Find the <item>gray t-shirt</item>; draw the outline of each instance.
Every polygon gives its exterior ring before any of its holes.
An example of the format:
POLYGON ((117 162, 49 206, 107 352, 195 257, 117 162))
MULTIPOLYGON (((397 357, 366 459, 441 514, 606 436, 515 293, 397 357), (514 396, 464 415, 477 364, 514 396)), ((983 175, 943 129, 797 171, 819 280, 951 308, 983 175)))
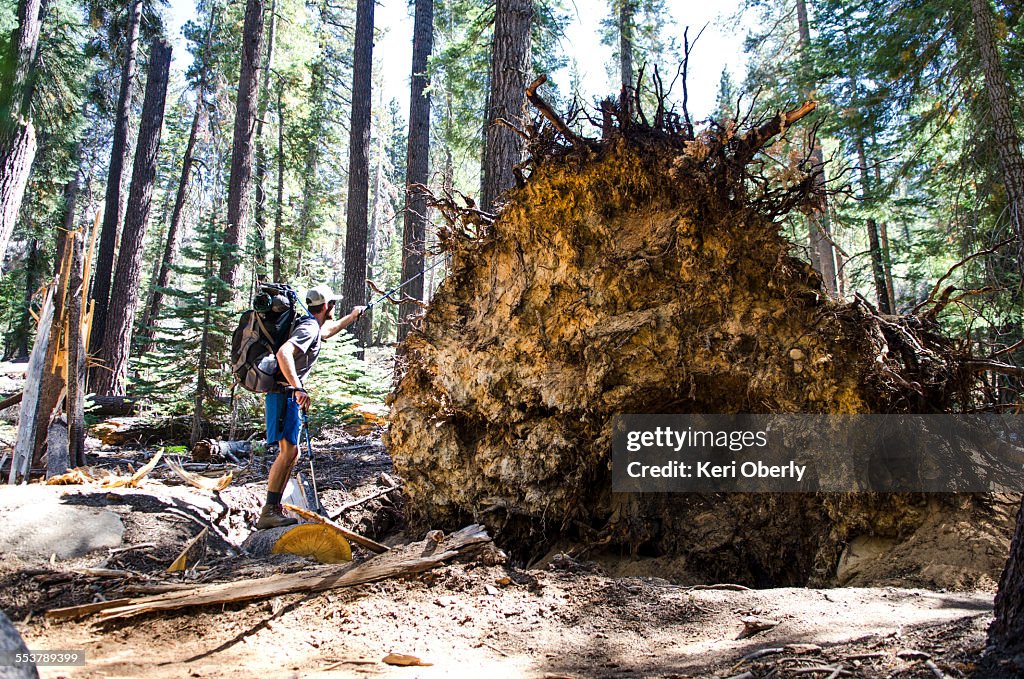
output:
POLYGON ((316 319, 310 316, 306 316, 297 323, 288 341, 298 347, 300 353, 295 356, 296 371, 299 379, 303 380, 315 363, 319 355, 321 347, 321 338, 320 327, 316 319))

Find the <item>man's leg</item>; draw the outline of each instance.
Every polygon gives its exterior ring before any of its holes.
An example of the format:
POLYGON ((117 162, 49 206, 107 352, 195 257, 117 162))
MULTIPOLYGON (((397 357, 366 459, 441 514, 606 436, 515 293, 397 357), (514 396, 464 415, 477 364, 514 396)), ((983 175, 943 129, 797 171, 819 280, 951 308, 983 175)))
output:
POLYGON ((285 487, 288 479, 295 464, 298 454, 298 447, 283 437, 279 443, 279 452, 270 470, 268 480, 268 491, 279 494, 283 493, 285 487))
POLYGON ((279 440, 279 451, 269 473, 267 499, 256 527, 262 529, 291 525, 297 523, 295 519, 284 516, 281 506, 282 495, 291 471, 296 461, 298 452, 298 431, 294 431, 298 413, 298 406, 293 399, 284 394, 268 394, 266 399, 267 413, 266 420, 268 441, 279 440))

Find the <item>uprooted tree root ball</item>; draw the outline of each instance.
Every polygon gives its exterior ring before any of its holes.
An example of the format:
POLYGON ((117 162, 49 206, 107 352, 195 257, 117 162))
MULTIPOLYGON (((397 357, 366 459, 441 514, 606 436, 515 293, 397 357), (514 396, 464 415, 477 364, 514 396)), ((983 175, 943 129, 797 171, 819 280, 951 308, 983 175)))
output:
POLYGON ((488 524, 499 543, 525 558, 537 557, 562 539, 625 553, 678 556, 690 575, 761 585, 828 583, 851 530, 902 538, 925 522, 927 500, 879 496, 627 495, 610 492, 611 417, 623 413, 922 413, 956 410, 967 382, 953 344, 916 317, 881 316, 862 300, 840 304, 827 297, 814 270, 791 255, 792 245, 780 233, 779 217, 816 201, 808 164, 798 159, 768 178, 757 151, 807 111, 808 105, 741 134, 720 127, 694 138, 679 126, 630 124, 607 129, 599 142, 566 135, 571 144, 560 144, 551 124, 533 132, 532 172, 494 218, 448 200, 443 206, 449 224, 441 236, 453 267, 406 346, 407 369, 391 400, 390 452, 405 482, 414 526, 449 529, 474 519, 488 524))

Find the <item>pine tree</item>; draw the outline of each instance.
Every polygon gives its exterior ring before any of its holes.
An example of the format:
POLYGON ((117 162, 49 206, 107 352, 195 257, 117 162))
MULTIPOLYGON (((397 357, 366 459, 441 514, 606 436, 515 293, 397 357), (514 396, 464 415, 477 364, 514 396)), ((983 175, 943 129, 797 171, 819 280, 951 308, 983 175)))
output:
POLYGON ((8 53, 2 61, 0 73, 0 269, 19 212, 37 149, 36 132, 31 116, 31 102, 34 89, 37 48, 45 4, 44 0, 20 0, 18 4, 18 25, 9 42, 8 53))
MULTIPOLYGON (((349 149, 350 154, 347 223, 345 253, 344 303, 348 306, 365 305, 367 301, 367 249, 369 174, 369 159, 370 117, 374 0, 357 0, 356 32, 353 65, 352 108, 349 149)), ((371 327, 368 323, 359 323, 352 329, 363 348, 369 344, 371 327)))
MULTIPOLYGON (((426 242, 427 205, 424 192, 414 189, 417 185, 425 187, 428 183, 431 103, 426 69, 433 42, 433 0, 416 0, 415 11, 407 161, 406 204, 404 215, 402 271, 401 281, 411 281, 403 294, 417 300, 423 300, 424 253, 426 242)), ((415 305, 406 303, 401 305, 399 316, 403 320, 416 311, 415 305)), ((398 340, 403 341, 408 333, 408 325, 402 322, 398 330, 398 340)))
POLYGON ((160 40, 155 40, 150 51, 150 64, 145 93, 142 119, 133 167, 133 173, 120 252, 118 259, 111 299, 111 307, 102 347, 103 369, 99 371, 94 384, 99 395, 121 395, 125 393, 129 353, 135 313, 138 304, 141 277, 143 240, 148 223, 157 169, 157 163, 163 122, 171 56, 171 47, 160 40))
POLYGON ((101 351, 104 339, 119 231, 123 215, 123 194, 127 177, 131 147, 129 140, 129 129, 134 83, 137 67, 143 7, 143 0, 133 0, 125 9, 127 16, 123 62, 121 67, 120 84, 107 179, 103 223, 99 239, 98 253, 91 296, 94 301, 93 318, 89 343, 90 351, 94 353, 101 351))
POLYGON ((534 18, 533 0, 497 0, 495 7, 494 31, 491 52, 489 91, 485 113, 485 139, 482 166, 482 182, 480 194, 480 203, 483 210, 492 211, 500 194, 515 185, 514 168, 522 159, 523 150, 521 137, 499 121, 503 120, 512 123, 520 119, 525 101, 524 91, 528 82, 531 28, 534 18))
MULTIPOLYGON (((261 60, 265 9, 263 0, 247 0, 242 40, 241 59, 239 70, 231 161, 231 167, 227 200, 227 222, 224 241, 228 249, 224 258, 220 263, 220 277, 225 283, 224 295, 237 284, 241 263, 241 257, 249 216, 251 183, 253 166, 253 139, 258 100, 259 72, 261 60)), ((226 296, 218 301, 227 302, 226 296)))

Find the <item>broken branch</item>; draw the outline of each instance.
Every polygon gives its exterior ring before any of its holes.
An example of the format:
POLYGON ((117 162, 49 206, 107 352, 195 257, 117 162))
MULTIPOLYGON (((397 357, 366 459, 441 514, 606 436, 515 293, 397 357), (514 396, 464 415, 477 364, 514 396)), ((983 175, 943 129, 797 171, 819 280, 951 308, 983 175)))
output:
POLYGON ((586 145, 580 137, 573 132, 568 127, 560 117, 536 92, 540 85, 544 84, 547 80, 547 75, 539 75, 525 90, 527 100, 551 123, 554 128, 576 148, 586 148, 586 145))

